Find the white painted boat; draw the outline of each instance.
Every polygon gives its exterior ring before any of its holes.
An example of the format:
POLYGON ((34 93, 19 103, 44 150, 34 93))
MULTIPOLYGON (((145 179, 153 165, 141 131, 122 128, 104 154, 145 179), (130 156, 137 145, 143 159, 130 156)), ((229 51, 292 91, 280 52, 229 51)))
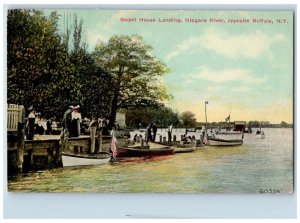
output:
MULTIPOLYGON (((205 127, 205 141, 207 141, 206 145, 207 144, 209 146, 235 146, 242 145, 243 143, 244 132, 242 132, 242 136, 241 139, 224 139, 216 138, 214 132, 210 132, 212 133, 212 136, 208 136, 207 132, 207 128, 205 127)), ((205 126, 207 126, 207 119, 206 106, 208 103, 208 101, 205 101, 205 120, 206 125, 205 126)), ((226 119, 226 123, 228 118, 230 124, 230 114, 226 119)), ((239 134, 241 133, 236 133, 239 134)))
POLYGON ((226 132, 218 131, 214 134, 219 135, 242 135, 242 132, 236 132, 230 131, 232 132, 226 132))
POLYGON ((111 158, 109 154, 105 153, 95 154, 74 154, 62 152, 62 157, 63 167, 72 166, 80 166, 97 165, 104 164, 109 162, 111 158))

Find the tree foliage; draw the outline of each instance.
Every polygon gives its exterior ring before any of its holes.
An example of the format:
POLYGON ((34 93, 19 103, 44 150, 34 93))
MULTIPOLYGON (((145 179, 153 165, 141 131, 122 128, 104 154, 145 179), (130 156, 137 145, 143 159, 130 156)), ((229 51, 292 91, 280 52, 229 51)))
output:
POLYGON ((186 111, 180 114, 180 120, 182 124, 183 127, 196 127, 197 122, 196 121, 195 114, 190 111, 186 111))
POLYGON ((138 109, 130 109, 125 111, 126 117, 126 125, 131 127, 135 127, 137 128, 141 126, 144 127, 151 123, 155 123, 159 127, 166 127, 169 125, 173 124, 174 126, 178 126, 179 124, 179 119, 178 114, 171 109, 166 107, 161 107, 154 109, 150 108, 138 109))
MULTIPOLYGON (((168 71, 167 66, 149 53, 152 47, 144 43, 141 36, 126 36, 118 35, 114 36, 106 43, 99 43, 93 53, 88 53, 86 49, 87 43, 83 41, 83 21, 77 19, 77 15, 73 16, 73 28, 67 24, 65 33, 61 33, 58 27, 58 21, 60 17, 56 12, 52 12, 48 17, 38 10, 9 10, 7 28, 7 86, 8 92, 7 99, 8 103, 22 104, 26 107, 33 105, 37 111, 41 112, 43 116, 51 117, 56 116, 60 118, 67 107, 71 104, 80 104, 84 116, 106 117, 110 119, 110 123, 114 122, 118 108, 134 109, 139 108, 158 108, 162 115, 169 114, 173 115, 172 111, 164 108, 162 102, 169 98, 160 78, 168 71), (72 41, 73 45, 69 43, 71 33, 73 36, 72 41)), ((163 126, 168 122, 175 122, 179 119, 175 114, 172 120, 159 118, 153 115, 163 126)), ((71 16, 67 14, 67 20, 71 20, 71 16)), ((143 120, 147 122, 151 120, 143 120)))
POLYGON ((82 21, 78 21, 76 15, 74 18, 73 45, 72 50, 68 51, 68 39, 71 32, 71 28, 67 27, 67 33, 61 34, 58 29, 58 22, 59 16, 56 12, 52 12, 48 18, 41 11, 35 10, 9 10, 8 15, 7 45, 8 95, 8 103, 22 104, 28 107, 32 105, 44 116, 61 118, 64 111, 70 104, 77 104, 81 105, 83 114, 88 116, 107 117, 110 112, 110 107, 113 89, 111 76, 100 67, 96 66, 95 62, 90 54, 86 52, 86 44, 82 40, 82 21))
POLYGON ((70 63, 68 53, 65 48, 61 43, 61 39, 58 32, 57 25, 58 16, 56 12, 52 12, 48 20, 41 11, 33 10, 9 10, 8 14, 7 45, 8 95, 8 103, 24 104, 27 107, 32 105, 41 112, 50 116, 62 113, 66 105, 80 97, 80 84, 73 75, 75 67, 70 63))
POLYGON ((143 39, 139 36, 116 35, 111 37, 107 43, 101 42, 96 46, 93 55, 98 66, 104 68, 105 72, 111 74, 114 79, 114 83, 113 85, 114 91, 111 108, 110 123, 115 122, 116 112, 118 108, 156 107, 160 107, 160 102, 168 98, 166 91, 160 80, 160 79, 168 70, 164 63, 160 61, 155 57, 150 54, 151 46, 144 43, 143 39))

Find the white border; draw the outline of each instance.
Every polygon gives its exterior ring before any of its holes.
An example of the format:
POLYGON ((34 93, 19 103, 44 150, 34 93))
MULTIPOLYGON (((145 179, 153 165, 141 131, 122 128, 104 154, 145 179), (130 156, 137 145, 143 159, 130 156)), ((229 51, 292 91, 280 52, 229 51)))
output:
MULTIPOLYGON (((6 174, 0 176, 0 185, 2 189, 0 197, 4 199, 5 203, 1 202, 1 208, 14 206, 15 213, 13 217, 18 218, 18 211, 20 216, 32 218, 38 217, 43 218, 80 218, 80 215, 84 218, 88 218, 89 211, 83 209, 95 205, 99 199, 106 200, 105 206, 98 206, 98 215, 90 217, 103 218, 125 218, 129 219, 136 218, 189 218, 198 213, 191 213, 188 209, 203 212, 198 214, 198 218, 234 218, 234 213, 240 216, 241 212, 257 212, 251 216, 255 218, 265 218, 263 212, 273 211, 276 218, 280 212, 284 212, 288 208, 297 208, 291 202, 300 196, 296 194, 280 197, 281 204, 270 196, 242 195, 227 195, 213 195, 207 194, 193 195, 139 194, 130 195, 122 194, 22 194, 6 193, 6 174), (61 210, 66 214, 58 214, 56 209, 50 209, 59 204, 64 205, 65 209, 61 210), (156 214, 149 215, 145 208, 151 208, 156 214), (32 213, 24 214, 19 212, 28 211, 29 207, 32 213), (223 208, 228 213, 220 214, 223 208), (205 204, 200 205, 198 202, 202 200, 205 204), (223 197, 223 204, 218 198, 223 197), (44 208, 39 207, 40 204, 44 204, 44 208), (229 215, 229 211, 233 211, 233 215, 229 215), (271 205, 275 209, 269 210, 271 205), (19 204, 24 205, 22 209, 19 204), (195 205, 200 206, 195 209, 195 205), (181 205, 180 209, 176 208, 181 205), (242 202, 238 201, 242 198, 242 202), (152 206, 150 202, 154 202, 152 206), (207 207, 211 204, 211 208, 207 207)), ((83 5, 76 5, 80 8, 84 6, 91 7, 123 9, 135 7, 140 8, 161 8, 186 9, 200 7, 195 4, 205 4, 204 9, 211 8, 217 9, 232 8, 242 8, 253 9, 260 5, 260 9, 268 8, 270 1, 266 0, 238 1, 232 1, 212 0, 208 1, 184 0, 175 2, 182 5, 172 5, 175 1, 167 0, 163 1, 159 0, 146 0, 142 2, 138 0, 125 1, 123 0, 114 1, 108 0, 101 1, 91 0, 86 0, 83 5), (248 4, 258 4, 256 6, 248 4)), ((74 1, 50 0, 43 1, 43 5, 39 0, 26 1, 27 4, 42 6, 46 8, 50 6, 57 7, 66 6, 60 4, 74 4, 74 1)), ((0 116, 0 123, 4 123, 5 118, 6 98, 6 92, 0 90, 0 104, 3 113, 0 116)), ((25 7, 23 0, 3 0, 1 7, 2 15, 4 15, 5 5, 9 7, 13 4, 20 4, 25 7)), ((295 4, 298 10, 297 0, 273 0, 271 4, 295 4)), ((1 32, 0 39, 1 56, 4 52, 4 36, 1 32)), ((1 128, 0 137, 0 142, 4 142, 6 135, 5 128, 1 128)), ((297 89, 295 89, 295 101, 296 111, 298 111, 297 94, 297 89)), ((2 33, 4 28, 4 20, 1 16, 0 26, 2 33)), ((1 83, 4 87, 4 71, 1 69, 1 83)), ((298 122, 296 112, 294 124, 297 130, 298 122)), ((1 68, 5 66, 4 59, 0 63, 1 68)), ((295 31, 299 30, 299 23, 297 17, 297 26, 295 31)), ((2 151, 5 151, 6 146, 2 144, 2 151)), ((0 154, 1 161, 3 159, 4 152, 0 154)), ((297 177, 295 184, 299 186, 299 181, 297 177)), ((295 84, 298 86, 299 82, 297 77, 295 84)), ((296 140, 300 134, 296 131, 296 140)), ((1 174, 3 174, 3 165, 1 165, 1 174)), ((8 210, 3 210, 6 217, 8 210)), ((298 57, 295 65, 300 63, 298 57)), ((298 42, 298 35, 294 43, 298 42)), ((298 46, 296 46, 295 53, 297 52, 298 46)), ((297 152, 297 160, 300 158, 297 152)), ((4 213, 0 210, 0 214, 4 213)))

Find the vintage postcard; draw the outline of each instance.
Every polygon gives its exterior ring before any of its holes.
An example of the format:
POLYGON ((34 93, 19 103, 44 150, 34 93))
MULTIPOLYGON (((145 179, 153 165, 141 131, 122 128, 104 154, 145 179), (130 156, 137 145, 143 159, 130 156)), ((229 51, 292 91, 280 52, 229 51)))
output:
POLYGON ((234 193, 279 194, 293 193, 294 188, 294 118, 293 113, 294 87, 294 11, 139 10, 10 9, 7 13, 7 163, 9 192, 82 192, 185 193, 234 193))

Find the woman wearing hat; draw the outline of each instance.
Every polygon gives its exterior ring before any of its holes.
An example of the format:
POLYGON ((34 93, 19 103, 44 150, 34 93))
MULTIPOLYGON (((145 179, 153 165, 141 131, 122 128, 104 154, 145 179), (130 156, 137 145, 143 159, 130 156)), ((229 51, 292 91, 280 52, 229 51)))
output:
POLYGON ((81 113, 80 115, 79 108, 81 106, 77 105, 72 108, 71 119, 71 124, 70 137, 76 137, 80 136, 80 124, 82 120, 81 113))

